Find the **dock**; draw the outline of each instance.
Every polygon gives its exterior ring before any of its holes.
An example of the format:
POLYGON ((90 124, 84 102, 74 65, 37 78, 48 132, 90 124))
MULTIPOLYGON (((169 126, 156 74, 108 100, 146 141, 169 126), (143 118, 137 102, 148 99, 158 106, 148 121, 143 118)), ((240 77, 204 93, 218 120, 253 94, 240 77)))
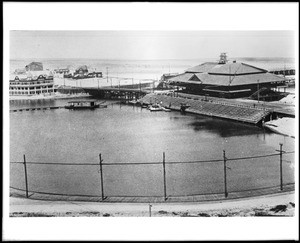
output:
POLYGON ((192 95, 184 94, 152 93, 148 94, 139 100, 140 103, 148 104, 155 103, 159 103, 163 106, 170 106, 170 109, 180 111, 181 104, 186 104, 190 106, 190 107, 186 109, 186 112, 219 118, 242 122, 252 124, 257 124, 267 120, 272 119, 274 114, 287 115, 293 117, 294 115, 293 109, 285 107, 281 105, 268 104, 264 103, 258 104, 252 103, 247 101, 243 102, 239 100, 235 100, 209 97, 192 95))
POLYGON ((50 110, 57 109, 66 108, 63 106, 52 106, 50 107, 43 107, 29 108, 13 109, 10 110, 10 112, 17 112, 28 111, 43 110, 50 110))
POLYGON ((108 86, 88 88, 83 88, 85 92, 90 94, 91 95, 96 98, 107 99, 114 99, 131 100, 136 99, 136 100, 145 95, 154 91, 154 82, 149 82, 147 83, 132 84, 126 85, 112 86, 108 86))

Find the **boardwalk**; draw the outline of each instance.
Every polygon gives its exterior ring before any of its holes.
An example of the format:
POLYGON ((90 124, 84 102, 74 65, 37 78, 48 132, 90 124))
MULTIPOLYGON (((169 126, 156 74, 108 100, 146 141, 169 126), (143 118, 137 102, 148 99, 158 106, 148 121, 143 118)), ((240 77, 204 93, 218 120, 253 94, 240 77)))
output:
POLYGON ((188 104, 190 107, 185 111, 192 113, 214 117, 227 119, 237 121, 253 124, 258 124, 264 119, 268 119, 272 113, 276 112, 282 114, 288 115, 294 117, 294 110, 289 106, 285 106, 278 104, 268 104, 264 103, 258 104, 252 102, 245 101, 224 99, 200 96, 183 94, 172 94, 171 96, 166 94, 153 94, 153 93, 145 96, 139 100, 141 104, 142 103, 148 104, 153 103, 160 103, 164 106, 170 106, 171 104, 171 109, 175 110, 179 110, 182 103, 188 104))
POLYGON ((267 116, 270 112, 264 109, 250 106, 249 105, 245 106, 237 104, 230 103, 222 101, 212 100, 207 100, 204 98, 177 97, 172 97, 165 95, 161 95, 149 94, 144 97, 139 101, 142 103, 160 103, 164 106, 171 106, 171 109, 176 110, 180 110, 181 104, 184 103, 190 106, 186 111, 192 113, 209 116, 245 122, 246 123, 256 124, 260 122, 263 118, 267 116))

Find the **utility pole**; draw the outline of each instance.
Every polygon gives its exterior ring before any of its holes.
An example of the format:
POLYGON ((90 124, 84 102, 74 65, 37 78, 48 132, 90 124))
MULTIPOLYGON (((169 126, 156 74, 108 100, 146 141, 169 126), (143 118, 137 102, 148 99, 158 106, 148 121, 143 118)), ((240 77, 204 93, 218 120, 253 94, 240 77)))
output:
POLYGON ((259 78, 257 81, 257 92, 258 104, 259 102, 259 78))
POLYGON ((106 71, 107 79, 107 84, 108 82, 108 67, 106 67, 106 71))

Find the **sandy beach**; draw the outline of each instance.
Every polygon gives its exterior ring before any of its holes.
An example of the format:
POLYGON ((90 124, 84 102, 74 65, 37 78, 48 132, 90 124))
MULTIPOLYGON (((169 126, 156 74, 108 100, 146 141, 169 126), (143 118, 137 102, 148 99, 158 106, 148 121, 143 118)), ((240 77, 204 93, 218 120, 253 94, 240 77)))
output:
POLYGON ((255 216, 295 216, 295 197, 294 193, 282 193, 243 199, 229 200, 223 201, 199 203, 157 203, 153 204, 141 203, 121 203, 89 202, 55 201, 48 201, 25 199, 10 197, 10 216, 13 217, 150 217, 234 217, 238 216, 242 217, 255 216))

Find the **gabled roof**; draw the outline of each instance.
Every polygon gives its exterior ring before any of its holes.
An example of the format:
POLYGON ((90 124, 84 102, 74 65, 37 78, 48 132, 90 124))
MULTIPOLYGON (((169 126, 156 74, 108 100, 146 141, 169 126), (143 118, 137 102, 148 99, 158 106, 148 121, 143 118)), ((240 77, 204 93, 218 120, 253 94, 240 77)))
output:
POLYGON ((167 82, 167 83, 176 82, 190 82, 190 81, 194 83, 196 82, 197 83, 201 83, 200 79, 195 75, 197 74, 191 73, 185 73, 181 74, 169 79, 167 82))
POLYGON ((207 72, 217 65, 219 64, 216 62, 207 62, 202 64, 201 64, 193 67, 186 70, 184 71, 187 73, 200 73, 207 72))
POLYGON ((42 62, 32 62, 26 66, 33 65, 41 65, 42 67, 42 62))
POLYGON ((268 71, 260 68, 259 68, 243 63, 228 63, 221 65, 217 65, 208 71, 209 74, 229 75, 239 75, 257 73, 265 73, 268 71))
POLYGON ((195 74, 203 84, 214 85, 220 85, 224 86, 231 85, 245 85, 249 84, 258 83, 256 82, 262 83, 277 82, 284 81, 284 78, 274 75, 270 73, 260 73, 249 75, 228 76, 222 75, 213 75, 205 73, 198 73, 196 74, 195 74))
POLYGON ((86 65, 81 65, 83 66, 80 66, 75 70, 78 71, 81 69, 87 71, 88 71, 88 69, 86 65))
POLYGON ((29 78, 35 79, 41 75, 45 76, 46 77, 53 76, 53 75, 52 71, 44 70, 46 71, 29 71, 24 74, 11 74, 10 76, 10 80, 15 80, 16 75, 19 79, 20 80, 27 80, 29 78))

